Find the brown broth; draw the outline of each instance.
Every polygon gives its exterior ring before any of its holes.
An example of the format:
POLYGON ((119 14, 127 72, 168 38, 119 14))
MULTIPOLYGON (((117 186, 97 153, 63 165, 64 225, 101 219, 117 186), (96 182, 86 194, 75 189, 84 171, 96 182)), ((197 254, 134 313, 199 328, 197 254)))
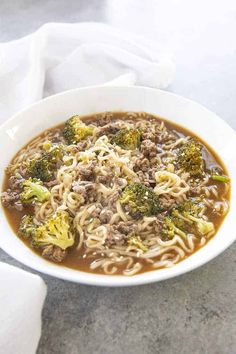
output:
MULTIPOLYGON (((153 120, 163 121, 168 129, 173 131, 180 136, 189 136, 197 138, 203 145, 203 152, 206 168, 209 169, 213 167, 220 167, 224 175, 228 175, 226 168, 220 158, 212 148, 205 142, 189 130, 165 119, 152 115, 150 115, 153 120)), ((86 272, 100 274, 104 274, 103 270, 99 268, 93 271, 89 266, 92 260, 98 259, 97 257, 91 258, 82 258, 83 254, 83 248, 78 251, 75 249, 71 249, 63 262, 58 265, 86 272)), ((16 236, 21 219, 25 214, 30 213, 30 210, 18 212, 17 210, 4 208, 4 212, 9 223, 16 236)), ((208 212, 207 216, 209 216, 214 224, 217 234, 217 231, 221 225, 225 217, 226 216, 219 216, 211 212, 208 212)), ((154 270, 152 266, 139 259, 139 262, 143 263, 144 265, 140 272, 141 273, 154 270)), ((90 123, 96 120, 99 114, 95 114, 87 116, 81 118, 90 123)), ((112 112, 114 117, 114 121, 118 119, 123 119, 125 112, 112 112)), ((38 255, 41 254, 40 250, 33 249, 30 245, 29 241, 20 239, 22 242, 38 255)), ((6 174, 5 176, 2 189, 4 192, 8 187, 8 178, 6 174)), ((224 184, 214 181, 214 184, 217 185, 219 191, 223 194, 224 184)), ((63 128, 64 124, 60 124, 46 131, 51 131, 63 128)), ((120 269, 118 264, 118 271, 115 275, 121 275, 122 265, 120 269)), ((230 201, 230 188, 225 197, 230 201)), ((194 253, 199 250, 202 246, 197 246, 194 253)), ((37 137, 34 138, 24 146, 26 146, 37 137)), ((37 136, 43 136, 43 132, 37 136)), ((146 119, 144 118, 133 118, 136 119, 146 119)), ((184 259, 188 257, 188 253, 184 259)), ((16 157, 14 156, 12 160, 16 157)), ((210 238, 208 242, 212 239, 210 238)))

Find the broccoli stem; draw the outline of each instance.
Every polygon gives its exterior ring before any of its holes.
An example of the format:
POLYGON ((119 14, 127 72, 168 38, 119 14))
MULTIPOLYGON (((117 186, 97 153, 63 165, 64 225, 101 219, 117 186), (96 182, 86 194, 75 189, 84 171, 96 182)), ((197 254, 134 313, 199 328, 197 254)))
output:
POLYGON ((213 174, 211 177, 211 179, 219 182, 225 183, 229 183, 230 181, 230 179, 226 176, 213 174))
POLYGON ((187 239, 187 235, 184 233, 186 232, 184 232, 175 226, 174 225, 174 229, 175 233, 181 237, 186 240, 187 239))

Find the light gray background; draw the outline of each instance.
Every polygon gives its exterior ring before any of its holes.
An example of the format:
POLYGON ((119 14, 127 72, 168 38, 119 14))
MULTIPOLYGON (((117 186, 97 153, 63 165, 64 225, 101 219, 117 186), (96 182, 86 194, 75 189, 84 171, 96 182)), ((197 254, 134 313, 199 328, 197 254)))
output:
MULTIPOLYGON (((38 354, 119 354, 123 353, 150 354, 154 353, 171 354, 236 354, 236 268, 235 244, 225 252, 207 265, 186 275, 160 283, 132 288, 109 289, 84 286, 62 281, 42 275, 48 287, 48 293, 43 313, 43 329, 38 354)), ((168 89, 197 101, 218 113, 236 130, 236 2, 232 0, 169 0, 163 1, 145 0, 40 0, 0 0, 0 41, 8 41, 30 33, 47 21, 62 22, 95 21, 106 22, 162 42, 166 49, 174 53, 177 66, 177 74, 174 84, 168 89)), ((1 251, 0 260, 25 268, 1 251)))

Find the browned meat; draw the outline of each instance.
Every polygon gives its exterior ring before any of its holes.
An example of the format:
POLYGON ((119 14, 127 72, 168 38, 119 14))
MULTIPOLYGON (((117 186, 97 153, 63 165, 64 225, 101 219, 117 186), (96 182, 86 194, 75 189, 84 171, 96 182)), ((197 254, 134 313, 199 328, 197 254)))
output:
POLYGON ((77 149, 77 151, 85 151, 87 148, 88 143, 85 139, 84 141, 79 142, 76 147, 77 149))
POLYGON ((128 221, 126 222, 120 222, 116 225, 114 225, 114 229, 126 235, 127 235, 131 233, 135 233, 137 230, 137 226, 132 222, 134 221, 128 221))
POLYGON ((64 139, 61 133, 60 129, 59 128, 56 132, 55 131, 50 139, 48 136, 49 140, 50 140, 54 143, 59 143, 64 141, 64 139))
POLYGON ((112 180, 113 180, 114 174, 112 172, 108 172, 110 173, 107 173, 107 175, 98 175, 96 179, 97 182, 100 183, 107 185, 109 185, 112 180))
POLYGON ((19 211, 22 211, 24 207, 23 206, 20 200, 19 192, 15 192, 9 189, 8 190, 2 193, 1 196, 1 201, 3 206, 7 208, 14 208, 19 211))
POLYGON ((60 247, 53 245, 49 245, 44 248, 42 252, 42 256, 51 260, 55 262, 62 262, 65 258, 67 254, 67 252, 66 250, 62 250, 60 247))
POLYGON ((148 186, 156 182, 154 176, 156 171, 157 171, 160 166, 160 162, 157 156, 155 157, 151 157, 147 158, 142 153, 138 158, 134 158, 133 161, 133 168, 140 180, 140 182, 148 186))
POLYGON ((116 134, 120 129, 120 127, 119 126, 114 124, 115 123, 110 123, 106 125, 105 125, 99 129, 98 134, 98 136, 107 135, 109 136, 112 135, 116 134))
POLYGON ((141 155, 140 157, 136 159, 135 163, 133 168, 135 172, 140 171, 147 172, 150 168, 150 161, 145 157, 143 156, 145 155, 141 155))
POLYGON ((142 141, 140 148, 141 151, 145 157, 150 158, 155 157, 157 154, 157 147, 155 143, 149 139, 147 139, 142 141))
POLYGON ((169 197, 166 197, 163 195, 159 197, 162 208, 165 211, 167 211, 174 207, 176 205, 176 201, 173 199, 169 197))
POLYGON ((106 224, 109 223, 110 220, 113 214, 113 212, 111 210, 103 209, 100 214, 99 217, 100 220, 102 224, 106 224))
POLYGON ((74 181, 72 185, 72 190, 77 193, 84 197, 84 198, 86 202, 88 201, 92 202, 96 200, 96 195, 95 186, 96 185, 91 182, 83 181, 74 181))
POLYGON ((137 173, 137 174, 139 178, 141 183, 147 186, 150 186, 149 177, 148 173, 146 172, 147 173, 140 171, 138 172, 137 173))
POLYGON ((156 133, 151 130, 149 131, 144 132, 142 133, 142 137, 144 140, 148 140, 147 139, 152 141, 156 143, 158 142, 158 137, 156 133))
POLYGON ((95 167, 95 163, 93 162, 92 162, 88 164, 83 166, 80 166, 79 171, 79 175, 82 181, 90 181, 94 179, 95 175, 94 171, 95 167))
POLYGON ((158 143, 161 144, 173 139, 174 135, 174 134, 169 131, 165 129, 162 129, 159 124, 155 124, 154 122, 150 124, 148 124, 147 125, 141 128, 142 134, 142 138, 145 142, 145 140, 150 140, 156 144, 158 143))
POLYGON ((14 175, 12 175, 9 179, 9 186, 12 191, 16 192, 21 193, 23 188, 22 186, 22 182, 23 183, 25 179, 19 174, 18 176, 14 175))
POLYGON ((13 208, 19 211, 23 210, 23 206, 20 200, 20 192, 21 194, 23 188, 22 184, 24 180, 21 175, 17 176, 14 175, 9 178, 9 189, 1 194, 1 201, 3 206, 9 208, 13 208))
POLYGON ((115 233, 109 233, 107 238, 105 242, 105 245, 109 247, 111 247, 115 245, 117 246, 121 246, 125 245, 127 240, 127 236, 118 232, 113 232, 115 233))
POLYGON ((151 186, 152 188, 155 184, 155 181, 153 176, 154 174, 153 168, 152 170, 151 168, 148 172, 138 171, 137 174, 141 183, 149 187, 151 186))
POLYGON ((95 187, 93 183, 92 182, 84 181, 75 181, 74 183, 73 181, 72 187, 73 191, 80 194, 85 197, 86 197, 87 193, 94 191, 95 187))
POLYGON ((50 188, 54 186, 58 183, 56 179, 48 182, 46 182, 44 183, 46 187, 50 188))
POLYGON ((106 241, 106 245, 110 247, 115 245, 120 246, 124 245, 127 243, 128 235, 136 232, 136 228, 132 221, 127 221, 129 222, 120 222, 119 224, 115 225, 109 225, 108 232, 108 236, 106 241))
POLYGON ((99 183, 106 184, 107 182, 107 176, 103 175, 99 175, 98 177, 97 175, 97 182, 99 183))
POLYGON ((85 151, 89 146, 87 145, 89 145, 88 140, 85 140, 78 143, 79 144, 70 147, 70 152, 73 154, 75 154, 81 151, 85 151))
POLYGON ((117 246, 121 246, 126 244, 127 240, 127 235, 121 233, 116 230, 114 230, 113 226, 110 226, 109 229, 108 236, 105 242, 105 245, 109 247, 111 247, 115 245, 117 246))

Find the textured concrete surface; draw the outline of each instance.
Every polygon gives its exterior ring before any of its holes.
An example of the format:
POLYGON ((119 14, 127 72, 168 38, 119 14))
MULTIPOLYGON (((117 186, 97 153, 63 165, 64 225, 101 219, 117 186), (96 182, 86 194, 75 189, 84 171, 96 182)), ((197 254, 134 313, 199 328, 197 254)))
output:
MULTIPOLYGON (((160 283, 132 288, 109 289, 83 286, 43 276, 48 286, 48 294, 43 313, 43 332, 37 354, 119 354, 123 353, 150 354, 158 353, 165 354, 236 354, 236 245, 234 244, 220 256, 205 266, 181 277, 160 283)), ((174 53, 177 65, 177 74, 176 79, 170 90, 196 100, 222 116, 236 130, 236 105, 235 101, 236 87, 236 4, 234 0, 217 1, 217 0, 182 1, 172 0, 161 1, 123 0, 93 1, 77 0, 37 0, 0 0, 0 41, 11 40, 35 30, 42 24, 49 21, 103 21, 162 42, 166 49, 174 53)), ((0 260, 25 268, 4 253, 0 252, 0 260)))

